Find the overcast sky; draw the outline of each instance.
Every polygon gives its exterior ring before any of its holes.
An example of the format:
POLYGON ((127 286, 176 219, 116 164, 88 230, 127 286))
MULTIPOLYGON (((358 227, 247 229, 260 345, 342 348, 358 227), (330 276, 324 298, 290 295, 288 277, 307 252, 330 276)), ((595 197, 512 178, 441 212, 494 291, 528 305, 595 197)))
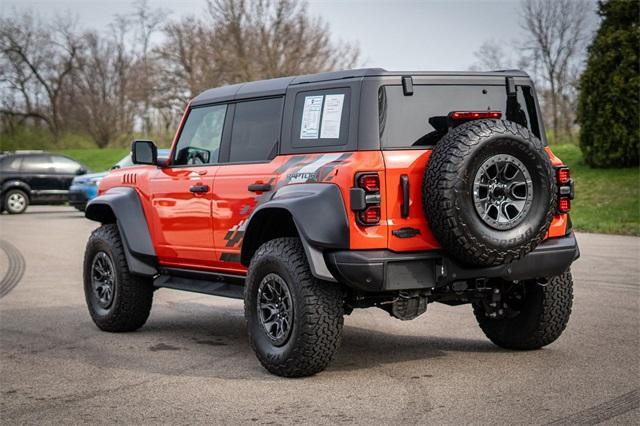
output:
MULTIPOLYGON (((523 35, 519 26, 520 0, 320 0, 309 0, 309 9, 312 14, 321 16, 330 26, 333 38, 358 43, 361 49, 363 66, 385 68, 389 70, 465 70, 475 62, 474 51, 487 39, 501 40, 507 43, 523 35)), ((71 13, 77 15, 81 24, 86 27, 103 28, 109 23, 114 14, 126 14, 131 8, 131 0, 1 0, 0 5, 0 14, 9 14, 14 9, 31 8, 46 16, 58 13, 71 13)), ((205 5, 205 0, 150 0, 150 4, 170 11, 173 16, 200 13, 205 5)), ((591 3, 595 6, 595 0, 578 0, 591 3)))

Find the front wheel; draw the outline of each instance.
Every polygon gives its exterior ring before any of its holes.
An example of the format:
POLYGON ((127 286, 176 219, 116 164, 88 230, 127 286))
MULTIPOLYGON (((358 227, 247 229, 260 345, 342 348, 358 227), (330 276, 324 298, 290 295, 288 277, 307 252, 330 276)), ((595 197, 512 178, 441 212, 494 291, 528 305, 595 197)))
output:
POLYGON ((94 322, 101 330, 111 332, 122 332, 135 330, 143 326, 149 316, 153 297, 153 287, 150 279, 132 275, 129 271, 117 224, 107 224, 100 227, 92 233, 86 246, 84 262, 84 286, 86 302, 91 316, 94 322))
POLYGON ((502 299, 498 306, 491 307, 486 303, 477 302, 473 304, 474 313, 482 331, 494 344, 507 349, 528 350, 541 348, 555 341, 562 333, 566 327, 571 313, 573 294, 573 284, 571 272, 567 271, 562 274, 548 279, 540 279, 515 283, 508 283, 503 289, 502 299))
POLYGON ((285 377, 300 377, 313 375, 325 369, 333 357, 339 345, 343 326, 343 298, 339 287, 335 284, 318 280, 311 274, 301 242, 296 238, 279 238, 267 242, 257 250, 250 264, 245 288, 245 316, 251 344, 261 364, 271 373, 285 377))

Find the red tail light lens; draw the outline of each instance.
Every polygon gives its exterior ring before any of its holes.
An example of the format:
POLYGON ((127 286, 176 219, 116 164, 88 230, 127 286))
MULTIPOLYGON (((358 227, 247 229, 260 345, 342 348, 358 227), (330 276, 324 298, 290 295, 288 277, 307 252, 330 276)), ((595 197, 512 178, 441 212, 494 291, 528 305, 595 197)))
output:
POLYGON ((355 195, 357 198, 354 209, 353 198, 352 200, 352 210, 357 211, 357 222, 361 225, 367 226, 378 225, 381 219, 381 196, 380 191, 381 185, 378 173, 372 172, 356 173, 355 180, 355 195))
POLYGON ((365 175, 361 175, 358 179, 358 186, 366 191, 370 193, 373 192, 378 192, 380 189, 380 182, 378 174, 367 174, 365 175))
POLYGON ((569 168, 563 167, 564 168, 559 168, 557 172, 558 183, 561 185, 568 184, 570 180, 570 170, 569 168))
POLYGON ((464 120, 487 119, 500 119, 503 114, 499 111, 454 111, 449 114, 449 118, 453 120, 464 120))
POLYGON ((559 200, 558 209, 560 213, 567 213, 570 211, 571 207, 571 202, 569 197, 561 197, 559 200))
POLYGON ((372 206, 367 208, 359 213, 359 217, 362 223, 368 225, 374 225, 379 223, 381 215, 381 211, 379 206, 372 206))

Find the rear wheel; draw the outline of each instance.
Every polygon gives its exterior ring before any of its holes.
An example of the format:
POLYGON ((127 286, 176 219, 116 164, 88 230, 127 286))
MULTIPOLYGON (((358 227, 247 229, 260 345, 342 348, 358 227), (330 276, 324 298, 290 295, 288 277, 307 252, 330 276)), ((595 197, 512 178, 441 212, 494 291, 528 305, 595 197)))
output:
POLYGON ((494 343, 502 348, 525 350, 541 348, 555 341, 562 333, 566 327, 571 313, 573 295, 572 291, 573 285, 571 273, 568 271, 560 275, 547 279, 540 279, 518 283, 511 283, 503 287, 504 293, 498 306, 489 307, 487 303, 476 302, 473 306, 475 316, 485 335, 494 343))
POLYGON ((246 282, 245 297, 245 314, 251 344, 261 364, 271 373, 286 377, 299 377, 313 375, 325 369, 339 346, 343 324, 343 298, 339 287, 335 284, 318 280, 311 274, 301 242, 296 238, 279 238, 267 242, 258 249, 251 261, 246 282))
POLYGON ((143 326, 149 316, 153 297, 153 287, 150 279, 132 275, 129 271, 117 224, 107 224, 100 227, 92 233, 86 247, 84 262, 84 288, 87 305, 91 316, 95 324, 103 331, 118 332, 133 331, 143 326))
POLYGON ((29 204, 29 200, 28 196, 24 191, 17 189, 12 189, 7 191, 4 197, 3 204, 3 208, 10 214, 20 214, 24 212, 27 208, 29 204))

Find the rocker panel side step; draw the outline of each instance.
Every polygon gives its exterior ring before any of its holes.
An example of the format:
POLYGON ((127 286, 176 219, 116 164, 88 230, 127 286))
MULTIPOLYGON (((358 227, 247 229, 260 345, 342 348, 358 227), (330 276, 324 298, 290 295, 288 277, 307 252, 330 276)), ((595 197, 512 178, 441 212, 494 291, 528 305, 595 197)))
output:
POLYGON ((203 271, 198 271, 174 268, 161 268, 160 275, 155 278, 153 285, 157 288, 167 288, 237 299, 244 299, 244 285, 245 277, 240 275, 220 274, 203 271))

